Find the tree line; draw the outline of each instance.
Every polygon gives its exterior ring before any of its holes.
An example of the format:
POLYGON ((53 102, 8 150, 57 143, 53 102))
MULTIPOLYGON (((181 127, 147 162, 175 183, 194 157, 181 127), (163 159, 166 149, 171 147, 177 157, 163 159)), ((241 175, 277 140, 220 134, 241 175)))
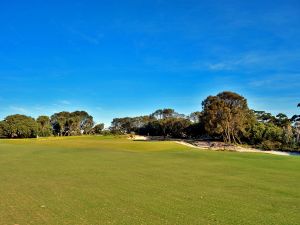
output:
MULTIPOLYGON (((135 117, 115 118, 112 123, 111 132, 123 134, 134 133, 142 135, 171 137, 176 138, 211 139, 217 140, 221 140, 227 143, 240 144, 247 144, 264 149, 270 149, 300 151, 300 115, 296 115, 291 118, 281 112, 275 116, 269 113, 262 111, 257 111, 249 109, 247 101, 244 97, 236 93, 230 92, 222 92, 215 96, 208 96, 202 103, 202 111, 193 112, 189 115, 178 114, 174 109, 160 109, 149 115, 135 117)), ((297 106, 300 107, 300 102, 297 106)))
POLYGON ((227 143, 240 144, 248 144, 265 149, 272 149, 298 151, 300 150, 300 115, 296 115, 291 118, 281 112, 275 116, 269 113, 262 111, 257 111, 249 109, 247 101, 244 97, 236 93, 226 91, 220 93, 215 96, 208 96, 202 103, 202 110, 187 115, 181 114, 170 108, 162 109, 157 110, 149 115, 134 117, 114 118, 109 129, 104 130, 104 124, 95 124, 93 117, 84 111, 66 112, 62 112, 56 113, 50 117, 46 116, 41 116, 36 119, 23 115, 12 115, 5 118, 0 124, 0 137, 11 138, 33 138, 37 137, 58 136, 92 135, 95 134, 133 134, 179 138, 208 139, 221 140, 227 143))
POLYGON ((17 114, 8 116, 2 121, 0 121, 0 137, 11 138, 30 138, 54 136, 71 136, 89 134, 100 134, 104 128, 104 124, 95 124, 93 117, 84 111, 77 111, 73 112, 62 112, 56 113, 50 117, 46 116, 39 116, 36 120, 31 117, 17 114))

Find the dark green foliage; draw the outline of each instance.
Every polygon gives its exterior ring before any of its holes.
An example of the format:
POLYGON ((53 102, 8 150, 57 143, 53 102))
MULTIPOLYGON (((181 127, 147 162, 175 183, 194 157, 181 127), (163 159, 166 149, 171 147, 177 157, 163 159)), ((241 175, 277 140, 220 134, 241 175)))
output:
POLYGON ((254 114, 257 120, 258 121, 264 123, 275 123, 276 119, 271 113, 267 113, 263 111, 253 111, 254 114))
POLYGON ((92 131, 91 129, 91 134, 102 134, 104 128, 104 124, 103 123, 95 125, 95 127, 93 127, 92 131))
POLYGON ((93 117, 88 114, 87 112, 83 111, 76 111, 71 113, 69 112, 63 112, 57 113, 51 116, 51 122, 53 129, 54 134, 58 136, 72 136, 84 134, 88 134, 92 129, 94 125, 93 117))
POLYGON ((114 132, 119 131, 117 132, 124 133, 130 133, 134 129, 133 125, 135 118, 132 118, 127 117, 123 118, 117 118, 113 119, 112 124, 111 130, 114 132))
MULTIPOLYGON (((300 146, 300 115, 294 115, 291 119, 292 122, 294 126, 293 126, 294 128, 294 132, 296 137, 296 141, 300 146)), ((300 103, 296 106, 299 107, 300 107, 300 103)))
POLYGON ((284 113, 280 113, 276 115, 276 120, 274 122, 275 124, 281 127, 287 126, 289 125, 291 121, 290 120, 287 116, 288 115, 282 114, 284 113))
POLYGON ((126 134, 133 132, 141 133, 150 121, 156 120, 153 117, 149 116, 141 116, 139 117, 133 117, 117 118, 113 119, 111 128, 110 128, 113 133, 126 134))
POLYGON ((244 143, 265 149, 273 149, 297 151, 300 149, 300 115, 295 115, 291 118, 281 112, 275 116, 268 112, 250 110, 247 104, 247 100, 243 97, 236 93, 226 91, 222 92, 215 96, 209 96, 203 102, 203 111, 194 112, 187 116, 181 114, 170 108, 159 109, 149 115, 134 117, 114 118, 110 129, 104 130, 104 124, 98 124, 94 126, 93 117, 84 111, 66 112, 55 113, 50 119, 46 116, 40 116, 36 122, 33 118, 22 115, 15 115, 7 117, 4 121, 0 121, 0 138, 23 138, 40 136, 45 137, 53 135, 60 136, 72 136, 86 134, 117 135, 128 134, 136 134, 150 136, 159 136, 175 138, 217 139, 232 143, 244 143))
POLYGON ((12 115, 5 118, 1 123, 1 131, 3 136, 9 138, 35 138, 37 135, 37 124, 35 120, 33 118, 23 115, 15 114, 17 115, 12 115))
MULTIPOLYGON (((76 111, 71 113, 69 112, 62 112, 56 113, 49 118, 48 116, 42 116, 38 117, 36 121, 33 118, 22 115, 14 115, 6 117, 6 119, 0 122, 0 138, 30 138, 39 136, 42 137, 47 137, 53 134, 57 136, 72 136, 77 135, 88 134, 93 133, 93 129, 94 125, 93 117, 84 111, 76 111)), ((103 124, 99 124, 99 126, 96 126, 96 133, 100 130, 102 130, 104 126, 103 124)))
POLYGON ((55 114, 51 116, 51 122, 53 129, 54 136, 55 135, 62 136, 66 134, 67 130, 66 132, 67 121, 70 116, 70 113, 68 112, 58 112, 60 113, 55 113, 55 114))
POLYGON ((43 137, 48 137, 52 135, 52 128, 50 120, 51 119, 47 116, 40 116, 39 118, 38 116, 37 123, 37 132, 38 136, 43 137))
POLYGON ((149 116, 144 116, 129 118, 131 117, 119 118, 115 118, 112 123, 111 130, 114 133, 128 134, 132 132, 142 135, 159 136, 179 138, 184 138, 190 136, 189 131, 193 130, 188 128, 192 125, 192 121, 184 115, 178 113, 173 109, 160 109, 157 110, 149 116))
POLYGON ((258 122, 253 123, 251 127, 248 131, 247 141, 246 139, 246 141, 250 144, 257 144, 261 143, 264 139, 264 138, 266 127, 264 123, 260 122, 256 121, 258 122))
POLYGON ((289 119, 285 114, 279 113, 276 117, 271 115, 270 113, 266 113, 262 111, 258 112, 256 110, 255 114, 257 121, 252 124, 247 141, 249 144, 253 144, 263 149, 270 150, 270 149, 275 150, 293 150, 291 151, 297 150, 298 142, 296 136, 296 126, 293 127, 293 119, 289 119))
POLYGON ((206 135, 205 127, 203 122, 200 122, 196 123, 192 123, 186 128, 186 132, 188 136, 188 137, 193 138, 198 138, 205 137, 206 135))
POLYGON ((177 113, 174 109, 160 109, 156 111, 148 116, 117 118, 113 120, 110 130, 113 134, 129 134, 133 132, 142 135, 159 136, 177 138, 205 138, 222 139, 227 142, 240 143, 245 143, 265 149, 282 150, 290 150, 295 151, 299 149, 300 129, 300 116, 295 116, 290 120, 285 114, 281 113, 275 116, 270 113, 262 111, 256 111, 248 109, 247 101, 244 97, 232 92, 223 92, 215 96, 209 96, 203 103, 203 111, 191 113, 189 116, 177 113))
POLYGON ((72 113, 71 112, 70 117, 75 121, 74 125, 75 129, 78 129, 78 127, 80 131, 79 133, 87 134, 90 132, 94 125, 93 117, 86 112, 84 111, 76 111, 72 113))
POLYGON ((176 118, 168 117, 158 121, 159 126, 160 128, 159 129, 161 132, 160 136, 178 138, 183 138, 187 137, 187 129, 191 124, 191 123, 188 119, 182 118, 176 118))
POLYGON ((160 136, 162 135, 162 131, 161 126, 159 120, 155 119, 152 119, 142 127, 140 129, 139 128, 137 133, 142 135, 153 136, 160 136))
POLYGON ((241 143, 241 139, 246 136, 246 130, 249 128, 252 121, 252 114, 247 105, 247 100, 243 97, 235 93, 231 92, 223 92, 215 96, 210 96, 202 102, 203 108, 203 116, 205 127, 207 133, 213 136, 221 136, 225 142, 232 143, 241 143))
POLYGON ((276 141, 282 141, 283 131, 283 129, 282 128, 271 123, 267 123, 265 128, 264 138, 265 140, 276 141))
POLYGON ((282 143, 278 141, 264 140, 260 145, 261 148, 265 150, 275 150, 273 149, 277 150, 282 148, 282 143))
POLYGON ((187 119, 183 118, 171 118, 168 122, 167 124, 168 130, 169 135, 176 138, 184 138, 188 136, 188 128, 191 124, 191 121, 187 119))
POLYGON ((0 138, 5 138, 5 134, 4 125, 5 127, 4 121, 0 121, 0 138))

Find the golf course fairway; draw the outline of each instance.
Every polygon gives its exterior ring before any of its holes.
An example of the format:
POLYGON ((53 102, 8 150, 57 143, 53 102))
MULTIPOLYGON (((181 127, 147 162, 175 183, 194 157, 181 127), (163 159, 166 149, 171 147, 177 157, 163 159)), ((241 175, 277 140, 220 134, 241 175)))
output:
POLYGON ((280 156, 250 153, 220 152, 194 149, 171 142, 156 142, 134 141, 119 137, 87 137, 48 138, 19 140, 0 140, 0 225, 38 225, 42 224, 57 225, 100 225, 104 224, 127 225, 155 225, 166 224, 171 225, 226 224, 239 225, 300 224, 300 156, 280 156))

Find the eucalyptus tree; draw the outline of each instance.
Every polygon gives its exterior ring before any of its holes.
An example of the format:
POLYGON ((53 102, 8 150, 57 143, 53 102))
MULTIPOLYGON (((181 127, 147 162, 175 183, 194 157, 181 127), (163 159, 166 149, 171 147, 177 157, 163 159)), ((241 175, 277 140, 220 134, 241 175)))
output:
POLYGON ((275 117, 270 113, 268 113, 264 111, 258 111, 252 110, 252 111, 254 114, 258 122, 267 123, 276 123, 276 117, 275 117))
POLYGON ((157 110, 149 116, 153 118, 160 120, 158 119, 163 119, 163 110, 161 109, 159 109, 157 110))
POLYGON ((31 117, 30 117, 23 115, 18 114, 14 115, 8 116, 1 122, 1 129, 3 134, 2 135, 8 138, 35 138, 37 135, 37 124, 35 120, 31 117))
POLYGON ((110 129, 114 132, 119 133, 126 133, 128 134, 132 132, 136 132, 139 133, 140 129, 144 129, 145 126, 152 120, 157 120, 152 116, 140 116, 136 117, 130 117, 118 118, 114 118, 112 122, 111 127, 110 129))
POLYGON ((250 125, 252 121, 252 114, 248 107, 247 100, 241 96, 236 93, 230 92, 222 92, 215 96, 210 96, 205 99, 202 104, 203 108, 203 117, 206 131, 211 135, 221 135, 224 141, 230 143, 241 143, 241 138, 246 135, 247 129, 250 125))
POLYGON ((93 119, 94 118, 85 111, 75 111, 70 114, 70 120, 71 120, 73 125, 71 129, 71 131, 76 132, 74 133, 79 134, 81 133, 85 134, 89 133, 95 124, 93 120, 93 119))
POLYGON ((170 118, 174 117, 176 113, 174 109, 168 108, 164 109, 163 108, 162 113, 163 119, 170 118))
POLYGON ((275 124, 282 129, 282 138, 281 142, 286 146, 294 145, 293 144, 293 138, 294 134, 293 133, 292 122, 288 117, 286 114, 280 113, 276 115, 276 120, 275 124))
POLYGON ((4 121, 0 121, 0 138, 5 138, 6 137, 5 132, 5 125, 4 121))
POLYGON ((38 136, 42 137, 46 137, 51 136, 53 132, 50 120, 51 119, 47 116, 39 116, 36 121, 37 123, 37 132, 38 136))
POLYGON ((52 115, 50 119, 53 129, 54 134, 60 136, 65 136, 68 132, 68 125, 67 121, 70 116, 70 112, 63 111, 63 112, 56 113, 52 115))
MULTIPOLYGON (((296 141, 299 145, 300 143, 300 115, 294 115, 291 119, 293 123, 295 133, 296 137, 296 141)), ((300 107, 300 103, 298 103, 297 107, 300 107)))
POLYGON ((132 125, 132 118, 128 117, 123 117, 125 118, 114 118, 111 124, 111 126, 110 128, 113 133, 130 133, 135 128, 132 125))
POLYGON ((176 113, 177 114, 174 109, 168 108, 164 108, 166 109, 159 109, 154 112, 149 116, 158 120, 174 117, 175 117, 176 113))
POLYGON ((71 113, 69 112, 63 112, 55 113, 55 114, 51 116, 51 123, 53 127, 53 130, 55 135, 68 136, 72 136, 77 135, 86 134, 90 132, 94 125, 93 117, 86 112, 84 111, 76 111, 71 113))

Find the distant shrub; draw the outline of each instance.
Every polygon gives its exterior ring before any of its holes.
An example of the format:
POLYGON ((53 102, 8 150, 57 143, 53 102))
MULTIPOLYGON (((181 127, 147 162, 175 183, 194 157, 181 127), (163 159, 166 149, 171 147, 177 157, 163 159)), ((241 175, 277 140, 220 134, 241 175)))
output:
POLYGON ((266 140, 262 142, 260 146, 262 149, 267 150, 280 150, 282 147, 282 143, 281 143, 277 141, 274 141, 266 140))

